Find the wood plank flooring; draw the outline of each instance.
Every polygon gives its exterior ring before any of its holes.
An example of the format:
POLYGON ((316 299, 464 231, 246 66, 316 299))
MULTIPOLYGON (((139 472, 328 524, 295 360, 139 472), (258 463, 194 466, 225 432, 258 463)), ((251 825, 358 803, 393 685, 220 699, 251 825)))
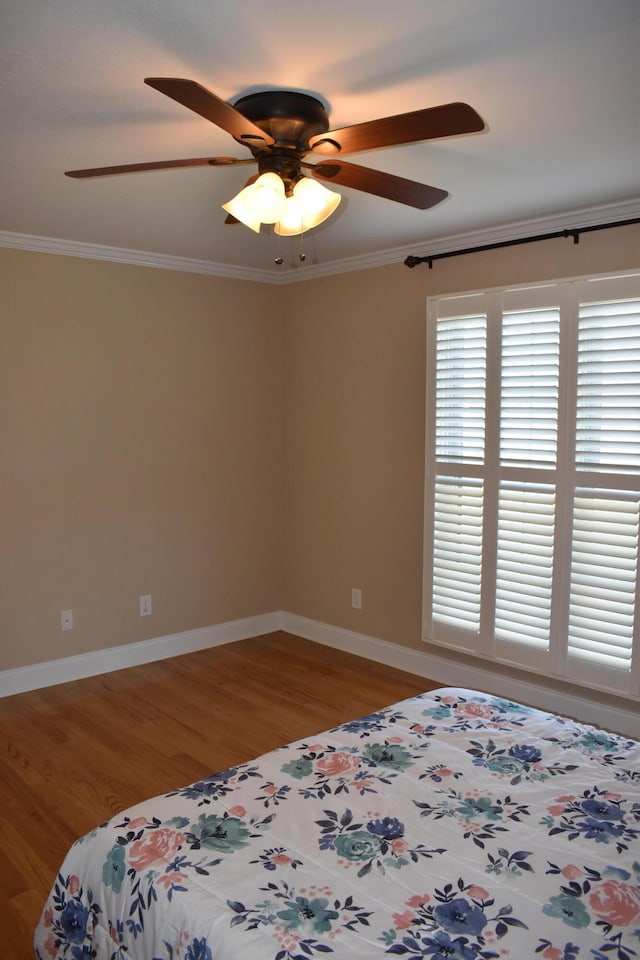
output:
POLYGON ((2 960, 32 960, 31 941, 35 925, 64 855, 74 840, 121 809, 226 767, 247 761, 286 742, 305 737, 436 686, 429 681, 283 633, 275 633, 176 658, 0 699, 0 939, 2 960))

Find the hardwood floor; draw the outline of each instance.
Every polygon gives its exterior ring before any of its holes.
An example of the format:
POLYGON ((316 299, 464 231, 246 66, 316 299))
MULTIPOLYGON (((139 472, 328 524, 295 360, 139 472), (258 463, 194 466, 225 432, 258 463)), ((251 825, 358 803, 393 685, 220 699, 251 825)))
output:
POLYGON ((168 660, 6 698, 0 700, 0 935, 7 960, 31 960, 32 933, 60 864, 73 841, 121 809, 205 775, 251 759, 286 742, 305 737, 436 686, 429 681, 283 633, 276 633, 168 660))

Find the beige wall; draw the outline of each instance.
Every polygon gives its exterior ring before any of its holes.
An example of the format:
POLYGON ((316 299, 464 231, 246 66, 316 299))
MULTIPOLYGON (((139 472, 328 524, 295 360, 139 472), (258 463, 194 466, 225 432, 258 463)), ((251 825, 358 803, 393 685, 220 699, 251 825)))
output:
MULTIPOLYGON (((430 271, 426 264, 410 269, 402 264, 328 278, 286 288, 289 306, 285 345, 286 491, 285 610, 334 625, 415 648, 421 647, 422 526, 423 510, 426 297, 431 295, 640 267, 640 229, 631 226, 583 235, 579 244, 559 239, 438 261, 430 271), (351 608, 351 587, 362 589, 362 611, 351 608), (304 306, 295 315, 295 304, 304 306)), ((417 256, 430 251, 416 249, 417 256)))
POLYGON ((583 235, 580 244, 558 240, 447 260, 409 270, 402 264, 280 287, 50 255, 0 249, 3 312, 0 325, 0 671, 280 609, 415 648, 420 647, 423 465, 425 300, 431 294, 637 267, 640 260, 640 230, 629 227, 583 235), (61 633, 58 617, 62 608, 74 609, 75 629, 61 633), (153 594, 153 617, 138 617, 138 595, 153 594), (351 587, 363 590, 363 610, 351 609, 351 587))
POLYGON ((2 307, 0 325, 0 670, 159 636, 278 609, 282 600, 282 326, 278 288, 140 267, 0 249, 2 307), (138 595, 153 594, 153 617, 139 618, 138 595), (61 633, 60 610, 73 608, 75 629, 61 633))

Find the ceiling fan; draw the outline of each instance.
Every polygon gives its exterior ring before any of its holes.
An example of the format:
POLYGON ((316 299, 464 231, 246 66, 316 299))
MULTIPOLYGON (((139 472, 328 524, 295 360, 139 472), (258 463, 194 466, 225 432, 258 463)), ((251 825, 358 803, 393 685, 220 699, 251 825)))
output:
POLYGON ((282 235, 296 235, 321 223, 334 211, 340 200, 340 194, 326 190, 302 173, 307 168, 317 180, 348 187, 420 209, 433 207, 448 196, 447 191, 394 175, 344 161, 341 155, 384 147, 473 133, 484 129, 484 122, 474 109, 465 103, 456 102, 414 111, 331 130, 327 113, 322 103, 310 94, 284 90, 270 90, 249 94, 230 105, 193 80, 174 78, 146 78, 144 82, 223 129, 252 152, 250 159, 222 156, 158 161, 67 171, 66 175, 73 178, 87 178, 192 166, 221 166, 257 163, 259 172, 250 178, 238 195, 226 205, 228 223, 243 222, 258 233, 261 223, 273 223, 275 231, 282 235), (315 162, 307 162, 307 155, 314 157, 315 162))

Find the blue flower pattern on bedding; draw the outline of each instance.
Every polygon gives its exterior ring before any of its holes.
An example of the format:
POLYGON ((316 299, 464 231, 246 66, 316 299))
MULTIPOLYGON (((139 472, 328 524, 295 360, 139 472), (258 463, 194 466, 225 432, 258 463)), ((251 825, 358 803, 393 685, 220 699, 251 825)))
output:
POLYGON ((55 880, 33 940, 36 960, 302 960, 322 956, 363 960, 392 955, 410 960, 633 960, 640 957, 640 743, 475 691, 449 688, 418 696, 142 803, 104 823, 72 846, 55 880))

